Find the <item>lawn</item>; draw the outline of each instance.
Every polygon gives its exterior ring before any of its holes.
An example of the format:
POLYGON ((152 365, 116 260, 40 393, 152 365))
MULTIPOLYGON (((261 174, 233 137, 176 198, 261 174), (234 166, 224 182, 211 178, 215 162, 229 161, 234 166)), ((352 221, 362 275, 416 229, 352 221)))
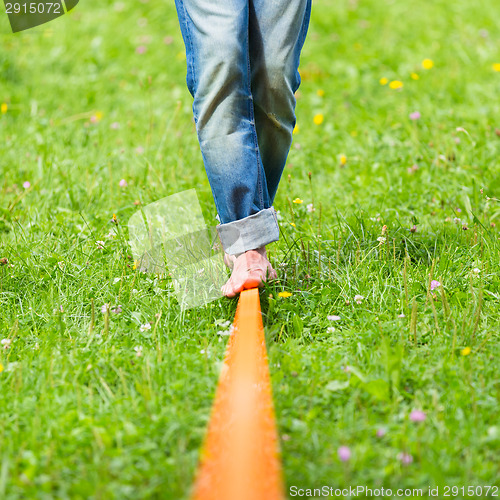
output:
MULTIPOLYGON (((314 0, 310 30, 302 54, 294 142, 275 202, 282 235, 268 250, 279 277, 260 292, 287 492, 328 487, 415 488, 458 487, 450 496, 466 499, 468 486, 500 486, 500 67, 500 3, 494 0, 466 1, 314 0)), ((184 49, 173 3, 151 0, 132 2, 84 0, 69 14, 25 33, 10 34, 6 15, 1 16, 0 97, 0 499, 188 499, 227 341, 226 322, 233 319, 238 299, 222 298, 203 307, 180 311, 169 274, 142 273, 135 265, 127 240, 127 221, 141 206, 195 187, 208 225, 216 225, 215 209, 198 146, 185 79, 184 49)))

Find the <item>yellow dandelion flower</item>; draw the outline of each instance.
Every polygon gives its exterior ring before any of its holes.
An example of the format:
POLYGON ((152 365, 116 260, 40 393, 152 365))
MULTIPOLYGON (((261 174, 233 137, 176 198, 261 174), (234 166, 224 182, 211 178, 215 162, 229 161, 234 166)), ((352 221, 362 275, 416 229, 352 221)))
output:
POLYGON ((413 72, 414 73, 410 73, 412 74, 410 75, 413 80, 417 80, 419 79, 419 75, 418 74, 413 72))
POLYGON ((500 63, 494 63, 492 66, 493 70, 497 72, 500 72, 500 63))
POLYGON ((433 61, 430 59, 424 59, 422 62, 422 67, 425 69, 431 69, 434 65, 433 61))
POLYGON ((285 291, 281 292, 279 292, 278 295, 279 297, 283 297, 286 298, 292 296, 292 293, 285 291))
POLYGON ((399 89, 403 87, 403 83, 401 81, 395 80, 390 82, 389 87, 392 89, 399 89))
POLYGON ((100 111, 96 111, 95 115, 94 113, 95 119, 96 121, 100 121, 102 119, 103 115, 104 114, 100 111))
POLYGON ((2 114, 5 114, 6 113, 8 109, 8 105, 6 103, 2 103, 0 106, 0 110, 2 114))
POLYGON ((303 203, 303 200, 299 198, 297 198, 293 200, 293 203, 299 204, 303 203))
POLYGON ((133 269, 134 271, 137 267, 139 262, 136 260, 134 260, 133 269))
POLYGON ((3 372, 4 368, 4 367, 0 362, 0 373, 3 372))
POLYGON ((325 93, 326 92, 322 89, 318 89, 317 92, 316 92, 319 97, 324 97, 325 93))
POLYGON ((465 347, 465 348, 461 350, 461 354, 462 356, 466 356, 470 354, 471 352, 471 348, 469 347, 465 347))
POLYGON ((385 85, 389 82, 388 78, 384 77, 380 79, 379 82, 381 85, 385 85))
POLYGON ((323 124, 324 118, 323 114, 316 114, 313 119, 314 123, 317 125, 323 124))
POLYGON ((290 222, 290 225, 294 227, 295 229, 296 225, 296 224, 292 222, 290 222))
POLYGON ((299 131, 299 126, 297 123, 294 127, 293 132, 294 135, 298 133, 299 131))
POLYGON ((343 154, 341 154, 340 157, 340 163, 342 166, 346 164, 347 162, 347 157, 343 154))

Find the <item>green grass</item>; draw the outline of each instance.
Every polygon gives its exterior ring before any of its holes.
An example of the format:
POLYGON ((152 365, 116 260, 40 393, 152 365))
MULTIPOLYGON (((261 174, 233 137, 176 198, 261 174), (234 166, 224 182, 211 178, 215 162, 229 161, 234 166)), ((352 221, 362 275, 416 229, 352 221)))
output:
MULTIPOLYGON (((315 0, 310 30, 301 59, 302 82, 297 110, 299 128, 275 203, 281 215, 281 239, 268 250, 281 279, 265 287, 261 297, 286 484, 303 488, 364 486, 394 489, 499 484, 500 420, 499 340, 500 308, 500 184, 500 74, 492 66, 500 61, 500 4, 494 0, 414 2, 315 0), (350 446, 352 458, 344 464, 337 456, 338 446, 350 446), (413 409, 424 410, 427 420, 416 424, 408 418, 413 409), (378 83, 383 78, 404 82, 400 91, 378 83), (405 467, 397 455, 410 453, 414 461, 405 467), (426 71, 421 64, 428 57, 435 65, 426 71), (322 125, 313 124, 315 114, 324 114, 322 125), (415 110, 422 114, 418 121, 408 119, 415 110), (443 286, 429 290, 432 278, 443 286), (287 298, 277 296, 283 290, 293 293, 287 298)), ((0 117, 0 257, 9 261, 0 267, 0 337, 11 339, 11 347, 0 352, 0 499, 87 499, 188 498, 227 340, 218 335, 219 323, 233 318, 237 300, 223 299, 181 314, 168 277, 140 273, 132 267, 125 225, 140 201, 144 205, 182 190, 196 188, 208 224, 215 224, 215 212, 191 117, 191 99, 185 86, 184 49, 173 4, 156 0, 139 3, 84 1, 68 16, 23 34, 9 35, 6 16, 0 19, 3 46, 0 56, 0 101, 9 107, 0 117), (100 306, 122 304, 122 313, 104 316, 100 306), (144 54, 135 53, 139 44, 148 47, 144 54), (139 330, 145 322, 152 322, 151 330, 139 330), (102 112, 96 124, 89 119, 102 112)))

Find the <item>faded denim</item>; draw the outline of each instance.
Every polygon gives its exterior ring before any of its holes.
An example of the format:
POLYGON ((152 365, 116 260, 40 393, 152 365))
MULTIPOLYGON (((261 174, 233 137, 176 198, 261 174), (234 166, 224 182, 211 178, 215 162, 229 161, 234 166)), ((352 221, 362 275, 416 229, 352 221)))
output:
POLYGON ((265 245, 279 239, 279 229, 273 203, 292 140, 292 132, 295 125, 295 93, 300 84, 299 61, 310 19, 311 0, 175 0, 181 31, 186 49, 187 71, 187 86, 193 98, 193 113, 205 168, 212 191, 220 223, 217 228, 224 250, 230 254, 236 254, 265 245))

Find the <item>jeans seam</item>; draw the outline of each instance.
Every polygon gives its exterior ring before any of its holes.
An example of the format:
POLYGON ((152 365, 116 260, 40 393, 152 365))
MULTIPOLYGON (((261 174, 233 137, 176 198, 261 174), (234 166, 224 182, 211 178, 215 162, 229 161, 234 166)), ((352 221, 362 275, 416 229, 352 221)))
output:
POLYGON ((302 23, 299 41, 299 45, 300 51, 301 51, 305 42, 306 37, 309 24, 310 13, 311 9, 311 0, 306 0, 306 7, 304 13, 303 21, 302 23))
MULTIPOLYGON (((195 90, 197 86, 196 75, 194 68, 194 60, 193 62, 194 55, 194 51, 192 37, 190 31, 188 20, 188 14, 185 5, 184 0, 181 0, 182 9, 184 14, 184 21, 186 36, 188 40, 190 53, 188 55, 189 57, 187 61, 188 71, 191 76, 193 84, 193 97, 194 99, 195 90)), ((197 117, 195 112, 194 115, 195 122, 197 122, 197 117)), ((193 109, 194 107, 194 100, 193 102, 193 109)))
POLYGON ((260 167, 260 154, 256 129, 256 125, 253 106, 253 98, 251 88, 251 76, 250 53, 250 46, 249 39, 250 35, 248 27, 247 32, 247 48, 246 52, 247 64, 247 78, 248 82, 247 89, 249 93, 248 106, 249 115, 251 120, 252 135, 253 137, 256 154, 257 166, 257 185, 260 207, 264 208, 263 190, 262 181, 262 173, 260 167))

